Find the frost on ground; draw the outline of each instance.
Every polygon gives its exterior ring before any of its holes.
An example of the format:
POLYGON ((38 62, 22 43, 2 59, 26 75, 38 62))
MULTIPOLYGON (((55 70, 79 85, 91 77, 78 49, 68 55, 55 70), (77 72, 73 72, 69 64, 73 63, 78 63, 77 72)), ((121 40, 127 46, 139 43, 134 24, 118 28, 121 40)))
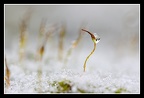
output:
MULTIPOLYGON (((24 72, 18 73, 19 72, 15 72, 11 78, 11 83, 10 88, 4 90, 6 90, 5 94, 6 93, 139 93, 139 81, 134 78, 136 77, 131 77, 124 75, 120 76, 122 77, 112 75, 111 73, 94 72, 92 73, 80 73, 74 72, 70 70, 63 70, 59 72, 50 73, 46 73, 46 72, 42 74, 42 81, 40 84, 37 78, 37 73, 35 72, 30 73, 28 72, 24 74, 24 72)), ((11 68, 15 68, 19 70, 18 67, 14 66, 11 68)))
POLYGON ((49 65, 44 65, 44 63, 41 63, 42 69, 43 70, 41 76, 41 78, 38 78, 38 73, 37 69, 40 68, 37 66, 41 64, 39 63, 29 62, 27 61, 25 66, 22 65, 14 62, 10 65, 11 75, 10 80, 10 84, 11 82, 9 89, 5 88, 5 92, 6 94, 13 93, 34 93, 39 94, 44 93, 44 94, 69 93, 75 93, 73 94, 84 93, 96 94, 105 93, 112 93, 110 94, 117 93, 139 93, 140 91, 139 74, 129 72, 125 73, 125 71, 116 71, 118 72, 110 71, 104 71, 97 69, 93 69, 96 71, 90 71, 89 67, 87 65, 87 71, 85 72, 84 73, 81 65, 81 69, 73 68, 63 68, 62 64, 57 62, 55 66, 51 63, 47 64, 49 65))
MULTIPOLYGON (((130 50, 131 46, 120 46, 122 47, 126 47, 126 48, 118 50, 117 46, 115 49, 108 46, 107 45, 103 46, 100 44, 97 45, 97 49, 87 62, 86 71, 87 72, 83 72, 83 67, 84 61, 91 50, 91 48, 84 48, 87 46, 83 44, 81 44, 75 49, 73 49, 73 53, 71 55, 68 59, 68 61, 66 65, 61 61, 58 60, 57 51, 57 47, 53 45, 53 49, 51 49, 51 45, 52 44, 48 43, 44 56, 42 60, 43 61, 36 61, 35 58, 35 50, 34 52, 32 48, 27 47, 26 55, 23 61, 24 62, 19 62, 18 59, 18 55, 17 50, 15 45, 13 43, 13 48, 10 50, 6 49, 6 56, 8 65, 11 73, 10 78, 10 84, 9 88, 5 88, 6 82, 4 85, 5 89, 4 89, 6 94, 15 93, 21 94, 22 93, 31 93, 42 94, 40 93, 49 94, 55 94, 63 93, 65 94, 70 93, 77 94, 82 93, 95 94, 99 94, 103 93, 104 94, 108 93, 112 94, 121 93, 140 93, 140 70, 139 56, 137 47, 136 46, 135 50, 130 50), (107 50, 106 52, 104 47, 106 46, 107 50)), ((64 54, 65 54, 68 48, 64 48, 64 54)), ((92 44, 87 44, 88 46, 86 47, 92 47, 92 44)), ((35 47, 34 44, 30 44, 31 47, 35 47)))

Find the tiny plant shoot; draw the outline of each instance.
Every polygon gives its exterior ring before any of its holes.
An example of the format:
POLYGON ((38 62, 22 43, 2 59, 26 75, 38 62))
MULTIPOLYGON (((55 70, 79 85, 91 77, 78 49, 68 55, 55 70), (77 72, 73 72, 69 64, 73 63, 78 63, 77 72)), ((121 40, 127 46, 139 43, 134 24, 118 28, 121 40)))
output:
POLYGON ((7 64, 6 57, 5 59, 5 66, 6 64, 5 73, 6 71, 5 75, 6 85, 7 89, 10 85, 10 71, 7 64))
POLYGON ((43 18, 40 25, 39 31, 39 35, 42 36, 44 34, 46 27, 46 22, 47 22, 45 18, 43 18))
POLYGON ((58 56, 59 61, 61 61, 63 58, 63 49, 64 45, 63 45, 66 32, 66 28, 65 25, 62 25, 61 32, 60 30, 59 37, 59 43, 58 56))
POLYGON ((40 25, 39 32, 39 41, 40 41, 44 34, 46 29, 46 24, 47 20, 44 18, 43 18, 40 25))
MULTIPOLYGON (((40 44, 42 43, 40 43, 45 33, 46 27, 46 19, 43 18, 40 25, 38 39, 38 45, 40 44)), ((44 45, 43 45, 39 47, 36 54, 36 60, 38 60, 39 58, 39 61, 42 57, 44 50, 44 45)))
POLYGON ((19 60, 22 61, 24 54, 24 50, 26 42, 26 36, 25 31, 26 33, 26 28, 27 28, 25 23, 23 22, 25 21, 22 21, 20 27, 21 31, 20 29, 20 40, 19 53, 19 60))
POLYGON ((27 32, 29 22, 31 17, 32 11, 32 9, 28 9, 24 15, 20 24, 20 38, 19 45, 20 43, 19 48, 19 61, 22 61, 24 57, 25 51, 26 42, 27 36, 28 30, 27 32))
MULTIPOLYGON (((42 36, 43 38, 41 46, 38 48, 37 53, 37 57, 36 55, 37 58, 36 59, 41 61, 45 50, 45 46, 47 42, 48 39, 55 30, 55 28, 54 27, 50 27, 53 28, 49 30, 42 36)), ((40 40, 39 39, 39 41, 40 41, 40 40)))
POLYGON ((76 47, 82 38, 81 28, 78 36, 77 39, 73 41, 68 51, 67 52, 64 63, 66 65, 67 62, 69 57, 70 57, 71 54, 73 49, 76 47))
POLYGON ((84 31, 88 33, 89 35, 90 33, 91 38, 94 43, 94 47, 90 54, 88 55, 84 63, 84 73, 86 69, 86 65, 87 61, 89 58, 94 52, 96 48, 96 44, 100 41, 100 37, 97 36, 88 31, 84 29, 81 30, 84 31))
MULTIPOLYGON (((39 61, 41 62, 45 51, 45 47, 48 39, 50 36, 52 32, 54 32, 55 29, 53 29, 48 31, 44 34, 44 35, 43 43, 42 44, 38 50, 38 53, 37 51, 39 61)), ((41 92, 41 84, 42 70, 42 66, 40 65, 39 64, 38 73, 39 87, 39 92, 41 92)))

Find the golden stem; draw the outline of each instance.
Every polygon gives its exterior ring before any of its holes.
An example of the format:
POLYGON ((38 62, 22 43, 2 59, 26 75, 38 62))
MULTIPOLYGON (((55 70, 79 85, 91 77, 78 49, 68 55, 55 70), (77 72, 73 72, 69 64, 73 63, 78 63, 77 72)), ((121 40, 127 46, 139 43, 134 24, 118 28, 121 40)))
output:
POLYGON ((26 39, 26 34, 23 33, 25 32, 21 32, 20 39, 20 45, 19 49, 20 47, 19 52, 19 61, 22 61, 24 57, 25 51, 26 39))
POLYGON ((32 9, 29 9, 25 12, 27 13, 24 13, 23 17, 20 24, 20 39, 19 44, 20 42, 19 51, 19 61, 21 62, 22 61, 24 57, 25 51, 26 42, 27 34, 26 35, 28 26, 31 16, 32 12, 32 9))
POLYGON ((10 71, 7 64, 6 57, 5 59, 6 71, 6 77, 5 80, 6 78, 7 89, 10 85, 10 71))
POLYGON ((45 32, 46 26, 46 19, 43 18, 40 25, 39 32, 39 40, 38 38, 39 42, 40 42, 40 41, 43 36, 45 32))
POLYGON ((65 27, 62 27, 62 31, 60 33, 59 38, 60 36, 59 42, 59 46, 58 55, 58 59, 61 61, 63 58, 63 46, 65 34, 66 34, 65 27))
POLYGON ((44 45, 40 48, 39 52, 40 56, 40 59, 41 61, 44 53, 44 45))
POLYGON ((67 62, 69 57, 70 57, 73 47, 70 47, 67 53, 64 63, 65 66, 67 62))
POLYGON ((88 55, 84 63, 84 73, 86 69, 86 65, 87 61, 89 58, 94 52, 96 48, 96 43, 94 43, 94 47, 90 54, 88 55))
POLYGON ((82 37, 82 36, 81 32, 80 32, 77 39, 73 42, 67 53, 65 60, 64 64, 65 63, 66 64, 68 60, 68 58, 69 58, 71 54, 73 49, 77 46, 80 41, 82 37))

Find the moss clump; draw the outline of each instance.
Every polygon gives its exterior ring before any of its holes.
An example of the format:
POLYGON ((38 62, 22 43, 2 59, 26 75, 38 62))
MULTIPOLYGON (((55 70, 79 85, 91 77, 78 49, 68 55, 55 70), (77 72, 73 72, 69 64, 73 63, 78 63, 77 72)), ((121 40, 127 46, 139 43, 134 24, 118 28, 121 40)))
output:
POLYGON ((109 91, 110 91, 112 90, 108 87, 104 88, 109 91))
POLYGON ((86 93, 86 91, 78 88, 77 90, 81 93, 86 93))
POLYGON ((58 82, 58 90, 61 92, 67 92, 71 91, 71 88, 70 81, 60 81, 62 82, 58 82))
POLYGON ((115 93, 120 93, 128 91, 124 88, 120 88, 116 90, 115 93))
POLYGON ((72 83, 68 80, 64 80, 62 81, 54 81, 51 85, 53 86, 51 87, 56 87, 57 88, 56 93, 66 93, 71 92, 71 89, 72 87, 70 83, 72 83))

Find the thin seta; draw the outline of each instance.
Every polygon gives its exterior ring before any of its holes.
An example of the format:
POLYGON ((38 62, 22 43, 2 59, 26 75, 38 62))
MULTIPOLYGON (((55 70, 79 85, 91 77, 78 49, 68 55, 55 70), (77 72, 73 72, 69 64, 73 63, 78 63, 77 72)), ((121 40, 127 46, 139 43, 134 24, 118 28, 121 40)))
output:
POLYGON ((94 44, 94 47, 90 54, 88 55, 84 63, 84 67, 83 65, 84 69, 84 73, 86 70, 86 65, 87 61, 94 52, 96 49, 96 44, 100 41, 100 37, 95 33, 94 34, 84 29, 81 30, 84 31, 88 33, 88 35, 89 33, 94 44))
POLYGON ((7 61, 5 57, 5 78, 4 78, 6 81, 6 88, 9 88, 10 84, 10 69, 8 67, 7 61))
POLYGON ((81 28, 85 27, 83 26, 81 27, 80 28, 79 33, 77 38, 71 42, 71 45, 67 52, 64 62, 65 67, 67 63, 69 58, 71 55, 74 48, 76 48, 82 39, 83 35, 81 29, 81 28))

